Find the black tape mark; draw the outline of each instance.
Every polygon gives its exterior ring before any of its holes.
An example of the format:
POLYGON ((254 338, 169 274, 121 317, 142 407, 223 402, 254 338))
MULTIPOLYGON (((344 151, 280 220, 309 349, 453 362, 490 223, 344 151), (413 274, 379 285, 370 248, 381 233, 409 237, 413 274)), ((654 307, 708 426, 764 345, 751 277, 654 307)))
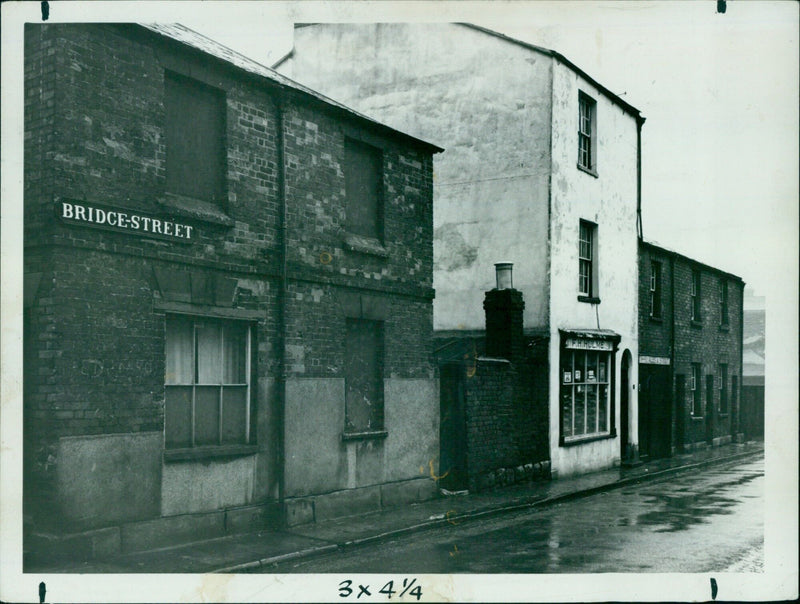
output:
POLYGON ((718 589, 717 583, 714 577, 710 579, 711 586, 711 590, 712 600, 715 600, 717 595, 718 589))
POLYGON ((45 0, 41 1, 41 7, 42 19, 43 21, 47 21, 49 17, 49 2, 45 0))
MULTIPOLYGON (((39 587, 39 600, 40 604, 43 604, 45 601, 46 589, 46 585, 44 582, 40 582, 39 587)), ((43 2, 44 5, 47 2, 43 2)))

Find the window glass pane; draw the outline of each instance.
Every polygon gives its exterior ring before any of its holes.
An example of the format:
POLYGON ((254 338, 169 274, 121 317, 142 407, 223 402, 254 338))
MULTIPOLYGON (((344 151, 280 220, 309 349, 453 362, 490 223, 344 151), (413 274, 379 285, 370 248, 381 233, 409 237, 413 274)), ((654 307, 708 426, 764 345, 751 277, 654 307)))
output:
POLYGON ((576 435, 581 435, 586 433, 585 425, 585 420, 586 416, 585 411, 585 386, 579 384, 574 387, 575 391, 575 410, 574 433, 576 435))
POLYGON ((186 387, 167 386, 165 390, 165 442, 167 448, 182 447, 191 447, 191 410, 192 386, 186 387))
POLYGON ((220 384, 222 375, 222 330, 220 325, 215 323, 196 323, 198 377, 197 384, 220 384))
POLYGON ((596 382, 598 377, 597 366, 598 354, 593 352, 587 353, 586 377, 585 381, 590 382, 596 382))
POLYGON ((230 384, 244 384, 248 382, 246 375, 247 326, 243 325, 232 324, 225 326, 224 341, 224 360, 223 383, 230 384))
POLYGON ((561 400, 563 419, 563 424, 562 428, 564 437, 568 437, 572 435, 572 417, 573 413, 572 404, 572 399, 573 387, 569 385, 561 387, 561 400))
POLYGON ((215 445, 219 444, 219 404, 220 388, 216 386, 211 387, 207 386, 197 386, 196 391, 195 412, 196 416, 195 421, 195 444, 199 446, 202 445, 215 445))
POLYGON ((608 431, 608 385, 606 384, 599 385, 598 402, 598 430, 602 432, 608 431))
POLYGON ((246 424, 247 386, 227 386, 223 388, 223 410, 222 433, 222 444, 246 444, 246 424))
POLYGON ((575 383, 582 382, 586 382, 586 354, 583 352, 574 352, 575 358, 574 381, 575 383))
POLYGON ((587 425, 587 433, 592 433, 597 431, 597 386, 593 384, 586 386, 586 401, 587 417, 586 421, 587 425))
POLYGON ((186 319, 169 317, 166 322, 166 369, 165 384, 193 384, 193 338, 191 321, 186 319))

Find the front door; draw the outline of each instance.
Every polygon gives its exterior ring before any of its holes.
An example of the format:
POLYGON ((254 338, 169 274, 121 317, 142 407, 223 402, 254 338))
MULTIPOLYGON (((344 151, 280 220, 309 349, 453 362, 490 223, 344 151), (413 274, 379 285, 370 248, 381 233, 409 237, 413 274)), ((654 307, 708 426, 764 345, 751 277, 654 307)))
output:
POLYGON ((685 421, 686 411, 685 407, 686 403, 685 398, 685 375, 681 374, 675 374, 675 381, 674 409, 675 419, 675 442, 676 452, 680 453, 683 452, 685 435, 685 421))
POLYGON ((640 454, 649 458, 666 457, 671 454, 671 401, 669 384, 670 368, 665 365, 640 365, 640 380, 643 388, 640 393, 639 420, 640 454))
POLYGON ((440 365, 440 441, 439 486, 451 490, 457 490, 466 489, 468 485, 467 462, 466 452, 467 444, 465 406, 465 368, 459 363, 440 365))
POLYGON ((705 412, 706 432, 706 441, 708 445, 713 445, 714 423, 714 377, 711 373, 706 376, 706 408, 705 412))
POLYGON ((620 416, 620 456, 621 460, 626 460, 630 457, 628 448, 629 438, 629 395, 630 385, 629 380, 630 358, 630 354, 627 350, 623 353, 621 367, 620 416))

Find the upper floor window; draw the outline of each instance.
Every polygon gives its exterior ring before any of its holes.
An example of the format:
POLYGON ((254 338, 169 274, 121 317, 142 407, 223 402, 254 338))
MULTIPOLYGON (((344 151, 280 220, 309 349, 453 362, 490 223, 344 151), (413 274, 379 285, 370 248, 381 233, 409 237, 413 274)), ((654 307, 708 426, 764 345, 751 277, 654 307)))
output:
POLYGON ((381 150, 370 145, 348 138, 345 142, 345 181, 346 203, 346 230, 353 234, 371 238, 383 242, 383 158, 381 150))
POLYGON ((653 318, 661 318, 662 309, 661 300, 661 262, 652 261, 651 264, 650 289, 650 316, 653 318))
POLYGON ((594 299, 598 297, 597 260, 597 225, 581 219, 579 229, 579 296, 594 299))
POLYGON ((721 321, 721 325, 728 325, 729 321, 728 291, 728 283, 726 279, 722 278, 720 281, 720 303, 721 321))
POLYGON ((192 79, 166 71, 165 75, 166 149, 166 192, 209 202, 222 202, 225 197, 226 152, 225 147, 225 110, 226 104, 224 92, 192 79))
POLYGON ((596 101, 587 95, 581 92, 579 96, 578 166, 591 172, 596 172, 596 101))
POLYGON ((692 270, 691 293, 691 320, 699 322, 701 319, 701 274, 699 270, 692 270))
POLYGON ((167 316, 166 325, 165 429, 165 448, 185 448, 202 446, 243 445, 250 443, 250 357, 251 345, 249 324, 239 321, 228 321, 180 316, 167 316))

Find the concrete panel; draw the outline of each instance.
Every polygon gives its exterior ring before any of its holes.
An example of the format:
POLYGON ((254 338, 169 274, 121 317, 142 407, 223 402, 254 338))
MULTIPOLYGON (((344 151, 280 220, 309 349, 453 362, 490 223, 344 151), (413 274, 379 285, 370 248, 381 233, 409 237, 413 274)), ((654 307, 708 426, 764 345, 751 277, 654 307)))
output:
POLYGON ((285 515, 286 525, 290 527, 314 522, 314 503, 313 498, 290 499, 285 501, 285 515))
POLYGON ((159 432, 60 438, 58 447, 57 490, 64 519, 73 522, 78 526, 88 528, 158 516, 161 491, 161 455, 164 436, 159 432))
POLYGON ((379 511, 381 507, 381 493, 379 486, 345 490, 314 497, 315 517, 317 523, 328 519, 359 515, 372 512, 379 511))
POLYGON ((149 521, 128 524, 121 526, 122 548, 124 552, 141 551, 223 536, 224 532, 224 511, 207 514, 183 515, 149 521))
POLYGON ((344 428, 345 386, 343 378, 302 378, 287 380, 285 423, 285 474, 286 496, 294 497, 338 490, 347 487, 347 464, 345 446, 340 437, 344 428))
POLYGON ((164 463, 162 481, 162 498, 161 513, 165 516, 210 511, 227 507, 247 505, 253 501, 255 470, 255 454, 243 457, 196 461, 164 463))
POLYGON ((438 496, 438 487, 436 481, 429 477, 425 478, 381 485, 381 499, 383 508, 398 506, 429 500, 438 496))
POLYGON ((275 380, 271 378, 259 378, 258 383, 257 418, 256 435, 258 450, 256 461, 256 469, 254 491, 254 501, 260 501, 278 498, 277 446, 278 440, 277 422, 275 416, 275 403, 276 397, 275 380))
POLYGON ((435 472, 438 471, 439 441, 439 387, 437 379, 386 379, 384 383, 385 415, 385 426, 388 432, 385 445, 383 481, 388 482, 429 476, 432 463, 435 472))

